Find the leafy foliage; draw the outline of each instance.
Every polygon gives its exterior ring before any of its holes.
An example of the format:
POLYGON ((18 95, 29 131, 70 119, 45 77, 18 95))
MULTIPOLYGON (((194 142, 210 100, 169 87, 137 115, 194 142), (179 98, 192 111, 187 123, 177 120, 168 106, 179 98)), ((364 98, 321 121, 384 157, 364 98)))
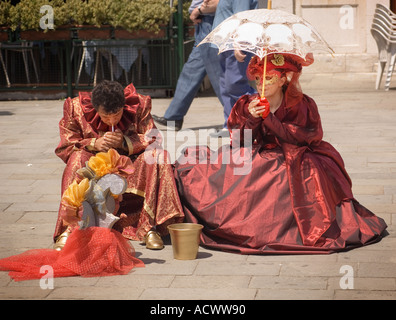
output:
MULTIPOLYGON (((168 24, 173 13, 177 11, 177 1, 173 1, 173 5, 171 8, 169 0, 59 0, 22 0, 14 6, 10 4, 10 0, 0 0, 0 25, 4 25, 10 27, 13 31, 20 27, 20 30, 40 30, 40 20, 43 15, 40 11, 41 6, 46 5, 50 5, 54 11, 54 27, 67 24, 82 25, 96 25, 94 26, 108 25, 125 29, 129 31, 144 30, 156 32, 160 30, 160 26, 168 24)), ((192 1, 183 2, 183 7, 186 8, 192 1)), ((188 17, 188 11, 184 9, 184 18, 188 17)))

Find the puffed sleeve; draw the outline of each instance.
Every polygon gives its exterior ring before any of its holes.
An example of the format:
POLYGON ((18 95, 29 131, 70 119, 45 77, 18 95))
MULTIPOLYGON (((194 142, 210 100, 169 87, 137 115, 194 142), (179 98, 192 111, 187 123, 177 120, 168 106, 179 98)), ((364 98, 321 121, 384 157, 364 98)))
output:
POLYGON ((262 118, 255 118, 249 113, 248 108, 250 102, 255 98, 257 98, 257 95, 243 95, 238 99, 233 108, 229 117, 227 124, 228 127, 231 132, 232 141, 240 140, 241 145, 243 145, 245 136, 246 130, 251 130, 253 139, 257 141, 261 141, 264 134, 263 129, 265 129, 261 126, 262 118), (239 128, 239 132, 235 130, 239 128))
MULTIPOLYGON (((134 92, 132 93, 136 95, 137 100, 127 99, 127 105, 132 106, 135 111, 135 118, 131 126, 124 134, 124 138, 128 151, 128 155, 138 154, 145 150, 150 144, 155 143, 161 144, 161 137, 158 130, 156 128, 150 112, 151 112, 152 103, 151 102, 151 97, 138 94, 134 92)), ((130 93, 125 94, 128 96, 130 93)))
POLYGON ((81 107, 77 99, 68 98, 65 102, 63 108, 63 116, 59 123, 60 138, 60 142, 55 150, 55 154, 59 157, 66 163, 73 152, 80 149, 92 150, 95 139, 94 135, 89 135, 84 138, 83 130, 81 126, 81 117, 77 115, 82 112, 81 107))
POLYGON ((263 120, 263 126, 274 134, 282 145, 283 142, 300 146, 305 145, 317 144, 323 139, 323 132, 320 117, 317 106, 313 99, 305 95, 302 100, 302 101, 290 108, 285 117, 281 120, 271 113, 269 114, 267 118, 263 120))

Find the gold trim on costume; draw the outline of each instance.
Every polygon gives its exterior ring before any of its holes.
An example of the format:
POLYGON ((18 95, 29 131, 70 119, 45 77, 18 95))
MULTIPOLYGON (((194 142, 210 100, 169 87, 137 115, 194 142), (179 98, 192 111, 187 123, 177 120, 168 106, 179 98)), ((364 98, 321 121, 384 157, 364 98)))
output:
POLYGON ((145 200, 144 202, 144 209, 147 211, 151 218, 155 220, 155 215, 151 208, 150 208, 146 202, 145 200))
POLYGON ((92 138, 91 142, 90 143, 87 147, 88 150, 91 151, 95 150, 95 144, 97 139, 96 138, 92 138))
POLYGON ((128 149, 128 155, 132 155, 133 153, 133 146, 132 142, 129 137, 128 137, 124 135, 124 139, 126 142, 128 149))
POLYGON ((137 189, 135 188, 127 188, 126 191, 126 193, 132 193, 140 196, 144 198, 145 198, 145 192, 137 189))

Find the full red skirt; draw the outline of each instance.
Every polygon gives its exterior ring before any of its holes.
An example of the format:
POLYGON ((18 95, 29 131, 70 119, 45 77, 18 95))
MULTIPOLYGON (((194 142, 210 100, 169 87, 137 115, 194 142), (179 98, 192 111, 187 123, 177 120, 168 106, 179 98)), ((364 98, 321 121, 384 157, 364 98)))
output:
MULTIPOLYGON (((329 253, 353 248, 375 242, 381 239, 381 234, 387 226, 383 220, 375 215, 352 198, 341 202, 335 207, 335 218, 327 230, 314 245, 303 244, 298 219, 315 224, 315 218, 295 213, 290 192, 289 178, 283 152, 279 147, 269 150, 253 149, 251 166, 248 174, 235 174, 244 164, 235 164, 232 160, 232 148, 227 146, 219 149, 217 154, 206 147, 195 147, 187 148, 183 157, 175 165, 175 174, 180 195, 187 221, 204 225, 200 243, 206 247, 245 254, 300 254, 329 253)), ((300 186, 302 191, 307 186, 300 186)))

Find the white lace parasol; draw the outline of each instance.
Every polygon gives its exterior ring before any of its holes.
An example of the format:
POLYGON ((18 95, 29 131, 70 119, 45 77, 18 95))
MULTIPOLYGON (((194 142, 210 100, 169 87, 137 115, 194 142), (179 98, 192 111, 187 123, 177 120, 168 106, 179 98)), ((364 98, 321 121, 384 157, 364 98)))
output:
POLYGON ((299 16, 281 10, 263 9, 257 9, 240 12, 228 18, 220 24, 202 40, 200 44, 207 43, 213 43, 219 47, 219 53, 229 50, 240 50, 250 52, 261 58, 272 52, 293 54, 305 58, 306 54, 315 51, 326 51, 333 54, 333 50, 315 29, 312 25, 299 16))

